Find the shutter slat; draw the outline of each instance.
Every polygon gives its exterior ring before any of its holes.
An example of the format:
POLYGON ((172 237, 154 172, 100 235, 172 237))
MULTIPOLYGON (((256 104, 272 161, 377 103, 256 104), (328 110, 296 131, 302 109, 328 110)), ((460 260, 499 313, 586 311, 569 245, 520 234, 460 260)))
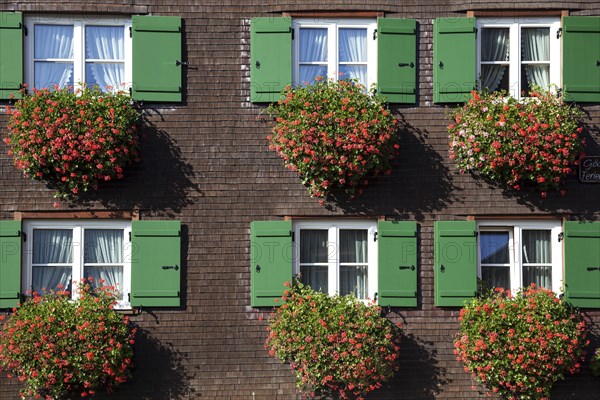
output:
POLYGON ((378 221, 378 304, 383 306, 412 307, 417 307, 417 277, 418 273, 417 262, 417 226, 415 221, 378 221))
POLYGON ((435 246, 434 251, 434 272, 435 306, 463 306, 464 302, 475 296, 477 291, 477 263, 476 254, 477 242, 475 221, 437 221, 434 227, 435 246))
POLYGON ((255 102, 272 102, 278 100, 283 89, 292 83, 292 31, 291 18, 266 18, 262 17, 251 19, 251 42, 250 67, 251 89, 250 101, 255 102))
POLYGON ((434 103, 451 103, 464 102, 470 98, 470 92, 476 88, 476 25, 475 18, 436 18, 434 22, 434 58, 433 62, 434 82, 434 103))
POLYGON ((150 220, 148 221, 132 221, 132 249, 131 272, 131 305, 147 307, 179 307, 181 303, 181 295, 180 290, 181 268, 162 268, 166 266, 181 265, 181 225, 179 221, 166 221, 150 220))
POLYGON ((250 226, 251 242, 250 254, 251 282, 251 307, 270 307, 278 305, 275 300, 281 298, 285 289, 284 283, 292 281, 292 221, 253 221, 250 226))
POLYGON ((16 307, 20 299, 21 283, 21 264, 22 242, 20 233, 21 231, 21 221, 0 221, 0 309, 16 307))
POLYGON ((389 103, 399 103, 412 104, 416 103, 417 61, 416 43, 417 39, 416 28, 416 21, 412 19, 378 18, 377 23, 378 69, 377 88, 378 94, 385 98, 389 103))
POLYGON ((140 101, 163 102, 182 102, 182 66, 177 61, 182 62, 182 21, 180 17, 168 16, 160 16, 134 15, 132 19, 133 34, 132 39, 132 73, 133 77, 132 92, 132 99, 140 101))
POLYGON ((22 13, 18 12, 0 12, 0 100, 5 100, 13 98, 20 98, 21 96, 19 91, 23 82, 23 48, 22 13))

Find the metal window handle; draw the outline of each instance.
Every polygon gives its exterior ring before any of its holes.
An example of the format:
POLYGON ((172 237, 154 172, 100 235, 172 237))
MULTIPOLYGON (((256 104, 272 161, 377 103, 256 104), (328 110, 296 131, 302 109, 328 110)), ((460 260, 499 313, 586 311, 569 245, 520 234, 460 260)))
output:
POLYGON ((445 268, 446 269, 444 265, 442 264, 440 267, 440 271, 443 272, 445 272, 445 268))
POLYGON ((600 60, 596 60, 596 66, 600 66, 600 60))
POLYGON ((444 65, 444 64, 441 60, 438 65, 440 69, 443 69, 444 65))
POLYGON ((182 66, 180 65, 187 66, 189 65, 187 61, 182 61, 176 60, 175 64, 177 65, 175 66, 182 66))
POLYGON ((162 267, 163 270, 172 269, 176 271, 180 270, 178 265, 165 265, 163 266, 162 267))
POLYGON ((399 270, 404 270, 411 269, 409 270, 413 271, 415 270, 415 266, 413 265, 407 266, 409 265, 404 266, 400 265, 402 266, 399 266, 399 270))
POLYGON ((260 69, 261 65, 259 61, 256 61, 255 64, 256 69, 260 69))
POLYGON ((255 269, 256 271, 256 272, 260 273, 261 269, 260 265, 257 264, 255 269))
POLYGON ((587 270, 590 271, 600 271, 600 266, 595 266, 597 267, 587 267, 587 270))
POLYGON ((408 63, 400 63, 399 62, 398 67, 407 67, 414 68, 415 64, 412 62, 408 63))

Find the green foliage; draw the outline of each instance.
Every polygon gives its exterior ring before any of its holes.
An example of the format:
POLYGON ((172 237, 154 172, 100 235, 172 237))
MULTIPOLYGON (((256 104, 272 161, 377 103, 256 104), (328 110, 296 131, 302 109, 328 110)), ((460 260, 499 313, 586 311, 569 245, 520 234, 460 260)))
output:
POLYGON ((304 393, 327 395, 338 393, 342 399, 355 398, 362 398, 365 394, 378 388, 398 370, 396 361, 399 353, 399 340, 397 328, 381 315, 379 306, 365 304, 352 296, 329 296, 324 293, 314 291, 309 287, 296 282, 283 296, 283 304, 277 310, 269 321, 269 336, 266 343, 270 355, 290 364, 296 375, 298 389, 304 393))
POLYGON ((98 187, 98 182, 124 178, 123 169, 126 165, 138 160, 138 136, 136 125, 140 115, 132 105, 129 95, 122 91, 103 93, 96 87, 85 87, 81 90, 72 91, 72 88, 61 88, 34 90, 30 95, 23 91, 23 98, 17 101, 14 107, 7 107, 7 111, 10 116, 7 135, 4 139, 9 148, 8 154, 13 156, 15 166, 30 178, 47 180, 57 191, 56 197, 66 198, 98 187))
POLYGON ((398 152, 397 134, 398 122, 390 113, 382 99, 364 92, 363 86, 352 80, 335 81, 318 79, 315 84, 291 88, 289 85, 282 94, 283 99, 269 107, 270 113, 276 117, 276 124, 269 139, 271 149, 275 150, 284 160, 286 167, 299 173, 311 196, 321 198, 336 190, 352 196, 362 191, 362 187, 368 183, 368 177, 383 172, 390 174, 390 161, 398 152))
POLYGON ((7 371, 9 377, 16 377, 24 386, 20 393, 23 397, 30 396, 52 400, 71 395, 82 397, 94 394, 96 390, 104 388, 109 391, 129 379, 133 349, 135 329, 131 328, 128 317, 118 314, 112 309, 118 297, 114 287, 103 286, 92 289, 90 282, 82 281, 79 287, 77 300, 72 301, 67 291, 51 291, 43 296, 36 294, 25 302, 7 318, 0 330, 0 369, 7 371))
POLYGON ((594 376, 599 377, 600 377, 600 348, 597 348, 592 356, 591 361, 590 367, 594 376))
POLYGON ((482 175, 503 185, 519 190, 523 182, 532 182, 538 186, 545 198, 547 190, 560 188, 566 176, 572 172, 572 166, 577 164, 586 142, 581 138, 582 129, 580 125, 582 113, 576 106, 565 103, 554 94, 537 89, 531 92, 529 98, 517 100, 501 92, 490 93, 472 92, 472 98, 461 108, 453 110, 451 114, 452 122, 448 127, 450 143, 450 158, 455 159, 461 172, 477 171, 482 175))
POLYGON ((587 332, 586 325, 580 315, 576 313, 563 301, 555 297, 552 291, 532 286, 519 292, 514 297, 507 291, 500 289, 486 297, 474 299, 461 310, 459 319, 460 323, 460 330, 455 342, 455 353, 465 365, 465 370, 469 372, 491 392, 496 393, 506 399, 534 400, 548 399, 553 383, 562 379, 566 373, 573 373, 578 370, 587 344, 586 336, 587 332))

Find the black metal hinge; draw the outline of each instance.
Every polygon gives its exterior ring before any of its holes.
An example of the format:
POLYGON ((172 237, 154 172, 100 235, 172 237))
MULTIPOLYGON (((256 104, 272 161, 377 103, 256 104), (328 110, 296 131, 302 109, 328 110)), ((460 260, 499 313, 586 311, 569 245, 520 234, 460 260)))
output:
POLYGON ((294 40, 295 36, 294 29, 291 29, 291 39, 294 40))
POLYGON ((25 232, 21 231, 20 234, 23 240, 23 242, 26 242, 27 240, 27 236, 25 232))
POLYGON ((375 29, 373 33, 373 40, 376 40, 377 36, 377 29, 375 29))
POLYGON ((559 233, 558 237, 558 241, 561 242, 564 238, 564 233, 562 232, 560 233, 559 233))
POLYGON ((293 230, 291 233, 292 242, 296 241, 295 240, 295 233, 293 230))
POLYGON ((132 36, 132 27, 129 27, 129 35, 131 39, 132 36))
POLYGON ((28 29, 26 25, 24 25, 22 26, 23 30, 25 36, 28 36, 28 29))
POLYGON ((559 39, 562 35, 562 28, 559 28, 557 31, 556 38, 559 39))
POLYGON ((374 235, 374 242, 376 242, 378 238, 378 232, 375 232, 374 235))

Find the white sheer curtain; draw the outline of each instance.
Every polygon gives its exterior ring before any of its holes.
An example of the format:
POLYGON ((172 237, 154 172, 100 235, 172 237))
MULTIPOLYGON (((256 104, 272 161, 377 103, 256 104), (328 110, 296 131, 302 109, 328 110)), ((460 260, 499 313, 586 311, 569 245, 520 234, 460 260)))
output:
POLYGON ((123 230, 109 229, 86 229, 84 233, 84 276, 94 278, 94 285, 98 285, 101 278, 104 282, 104 285, 113 286, 123 290, 123 265, 113 265, 123 263, 123 230), (99 264, 113 264, 111 265, 97 265, 99 264))
POLYGON ((73 59, 73 25, 35 25, 34 30, 34 85, 37 89, 51 87, 57 84, 62 87, 70 85, 73 85, 73 61, 67 61, 73 59))
POLYGON ((357 298, 365 299, 367 295, 367 264, 368 260, 367 247, 367 230, 340 230, 339 236, 340 244, 340 264, 347 264, 340 266, 340 294, 343 295, 354 293, 357 298))
POLYGON ((124 62, 113 62, 119 60, 124 60, 124 31, 123 27, 100 26, 87 26, 85 32, 85 38, 86 60, 95 60, 95 62, 86 61, 86 83, 91 86, 96 85, 102 90, 106 90, 107 86, 117 87, 125 80, 124 73, 124 62), (107 60, 103 62, 99 60, 107 60))
POLYGON ((32 290, 39 293, 48 290, 57 290, 60 283, 62 286, 63 290, 71 290, 72 271, 72 266, 58 265, 55 264, 73 264, 73 234, 72 230, 60 229, 34 229, 33 234, 32 275, 32 290))
POLYGON ((489 89, 492 92, 499 89, 499 84, 503 77, 508 67, 504 65, 483 64, 483 62, 490 61, 509 61, 509 30, 506 28, 483 28, 482 32, 481 53, 481 59, 482 63, 481 68, 481 87, 489 89))
POLYGON ((314 79, 319 76, 327 77, 328 45, 328 38, 327 29, 317 28, 302 28, 299 33, 300 39, 299 45, 300 51, 299 57, 300 67, 300 74, 298 84, 302 85, 306 83, 310 84, 314 83, 314 79))
POLYGON ((367 29, 352 29, 344 28, 339 30, 339 35, 338 39, 339 45, 339 65, 340 79, 357 79, 363 86, 367 87, 367 34, 367 29), (364 65, 357 65, 353 63, 364 63, 364 65))
POLYGON ((317 291, 328 292, 328 265, 313 265, 316 264, 326 264, 327 260, 328 230, 316 230, 304 229, 300 231, 300 266, 301 277, 303 284, 308 285, 313 289, 317 291))
MULTIPOLYGON (((549 61, 550 43, 549 32, 549 28, 523 28, 521 32, 522 34, 522 43, 523 61, 549 61)), ((540 65, 524 65, 528 83, 537 85, 543 88, 547 88, 549 84, 549 64, 544 64, 540 65)))
POLYGON ((523 277, 523 286, 528 286, 532 283, 550 289, 552 288, 551 271, 551 250, 550 231, 542 230, 524 230, 522 236, 523 277), (535 265, 526 265, 528 264, 537 264, 535 265))

